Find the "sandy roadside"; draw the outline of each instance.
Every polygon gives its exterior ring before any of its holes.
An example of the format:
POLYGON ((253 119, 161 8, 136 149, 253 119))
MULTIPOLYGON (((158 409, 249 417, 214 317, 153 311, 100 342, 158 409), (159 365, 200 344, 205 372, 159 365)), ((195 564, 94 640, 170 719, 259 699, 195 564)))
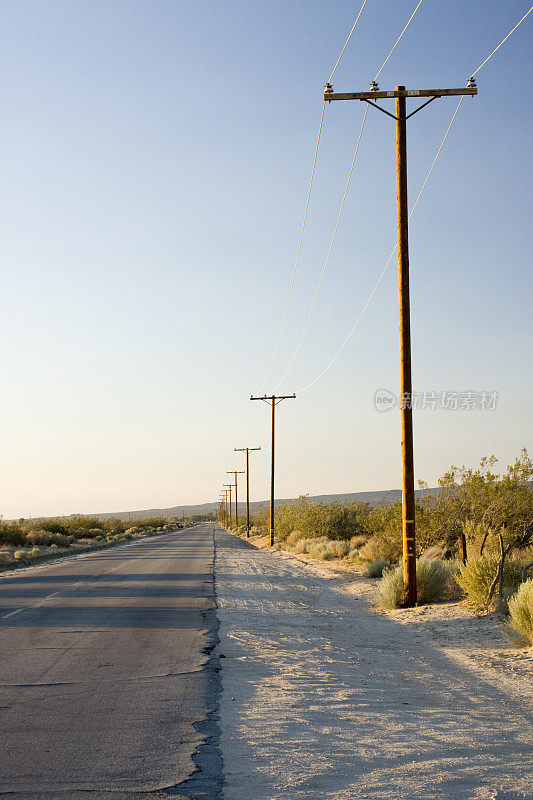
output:
POLYGON ((515 650, 490 619, 473 616, 458 602, 385 615, 370 610, 369 602, 375 589, 371 581, 318 564, 308 564, 280 552, 259 550, 227 533, 218 534, 216 568, 222 661, 221 742, 226 777, 224 800, 317 800, 321 798, 390 800, 398 798, 477 800, 522 800, 531 797, 532 757, 532 660, 530 651, 515 650))

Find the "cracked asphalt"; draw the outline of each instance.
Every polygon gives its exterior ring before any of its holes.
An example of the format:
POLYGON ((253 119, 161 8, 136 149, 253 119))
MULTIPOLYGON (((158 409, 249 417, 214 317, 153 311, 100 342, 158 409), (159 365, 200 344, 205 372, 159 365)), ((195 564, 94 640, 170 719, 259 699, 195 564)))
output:
POLYGON ((0 766, 0 794, 21 800, 36 800, 96 798, 119 800, 168 797, 215 798, 220 795, 222 775, 217 743, 216 700, 218 681, 216 662, 209 654, 216 642, 217 623, 213 571, 214 550, 213 525, 200 525, 178 533, 134 541, 113 548, 3 574, 0 579, 0 633, 2 656, 0 667, 0 715, 2 734, 0 766))

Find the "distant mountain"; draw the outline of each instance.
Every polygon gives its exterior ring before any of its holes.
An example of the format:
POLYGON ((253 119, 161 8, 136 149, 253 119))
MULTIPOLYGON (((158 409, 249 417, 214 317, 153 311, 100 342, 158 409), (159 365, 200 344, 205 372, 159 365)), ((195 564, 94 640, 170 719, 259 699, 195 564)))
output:
MULTIPOLYGON (((135 511, 110 512, 84 515, 102 519, 113 517, 125 520, 138 518, 137 519, 155 516, 181 517, 196 514, 209 514, 217 511, 218 503, 213 502, 194 505, 181 505, 168 508, 157 508, 135 511)), ((386 505, 391 504, 401 498, 401 489, 325 495, 307 496, 308 502, 321 503, 330 503, 337 502, 343 504, 356 501, 368 503, 373 506, 386 505)), ((250 502, 250 513, 255 513, 269 506, 269 500, 250 502)), ((414 491, 417 497, 436 492, 437 487, 414 491)), ((293 502, 296 498, 275 499, 275 505, 293 502)), ((244 514, 246 507, 245 503, 239 502, 239 511, 244 514)))

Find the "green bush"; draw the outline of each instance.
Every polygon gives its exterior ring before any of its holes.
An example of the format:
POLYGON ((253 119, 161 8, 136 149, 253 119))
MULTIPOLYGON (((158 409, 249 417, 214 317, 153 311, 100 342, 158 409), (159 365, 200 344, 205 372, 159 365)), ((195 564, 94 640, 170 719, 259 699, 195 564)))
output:
MULTIPOLYGON (((496 553, 490 553, 478 559, 473 559, 462 565, 459 572, 454 578, 463 591, 468 601, 475 607, 479 609, 487 607, 489 590, 497 573, 500 556, 496 553)), ((504 563, 503 584, 503 596, 513 594, 518 588, 521 579, 522 563, 515 559, 507 558, 504 563)), ((497 601, 498 589, 497 587, 493 595, 493 601, 497 601)))
MULTIPOLYGON (((416 563, 417 593, 417 605, 439 602, 444 597, 451 574, 451 569, 449 565, 442 561, 419 558, 416 563)), ((403 598, 403 564, 393 569, 386 570, 379 585, 379 590, 381 598, 379 606, 384 609, 399 608, 403 598)))
POLYGON ((391 565, 390 562, 382 558, 378 558, 367 566, 364 572, 364 576, 371 578, 381 578, 385 569, 390 569, 391 565))
POLYGON ((26 545, 26 534, 19 524, 14 522, 10 523, 0 523, 0 544, 8 545, 21 546, 26 545))
POLYGON ((510 619, 510 624, 512 628, 523 642, 533 645, 533 578, 530 578, 519 586, 518 590, 510 599, 508 604, 510 619))

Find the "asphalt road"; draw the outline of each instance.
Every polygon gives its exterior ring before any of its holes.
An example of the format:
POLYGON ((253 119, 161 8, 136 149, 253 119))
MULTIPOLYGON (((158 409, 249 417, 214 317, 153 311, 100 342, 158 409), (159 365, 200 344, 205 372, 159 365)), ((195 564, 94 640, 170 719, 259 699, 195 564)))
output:
POLYGON ((216 705, 217 673, 208 655, 216 638, 213 562, 214 558, 213 526, 201 525, 178 533, 136 541, 101 551, 8 573, 0 576, 0 728, 0 794, 17 800, 150 799, 173 796, 217 798, 220 790, 221 772, 217 744, 217 728, 213 713, 216 705))

